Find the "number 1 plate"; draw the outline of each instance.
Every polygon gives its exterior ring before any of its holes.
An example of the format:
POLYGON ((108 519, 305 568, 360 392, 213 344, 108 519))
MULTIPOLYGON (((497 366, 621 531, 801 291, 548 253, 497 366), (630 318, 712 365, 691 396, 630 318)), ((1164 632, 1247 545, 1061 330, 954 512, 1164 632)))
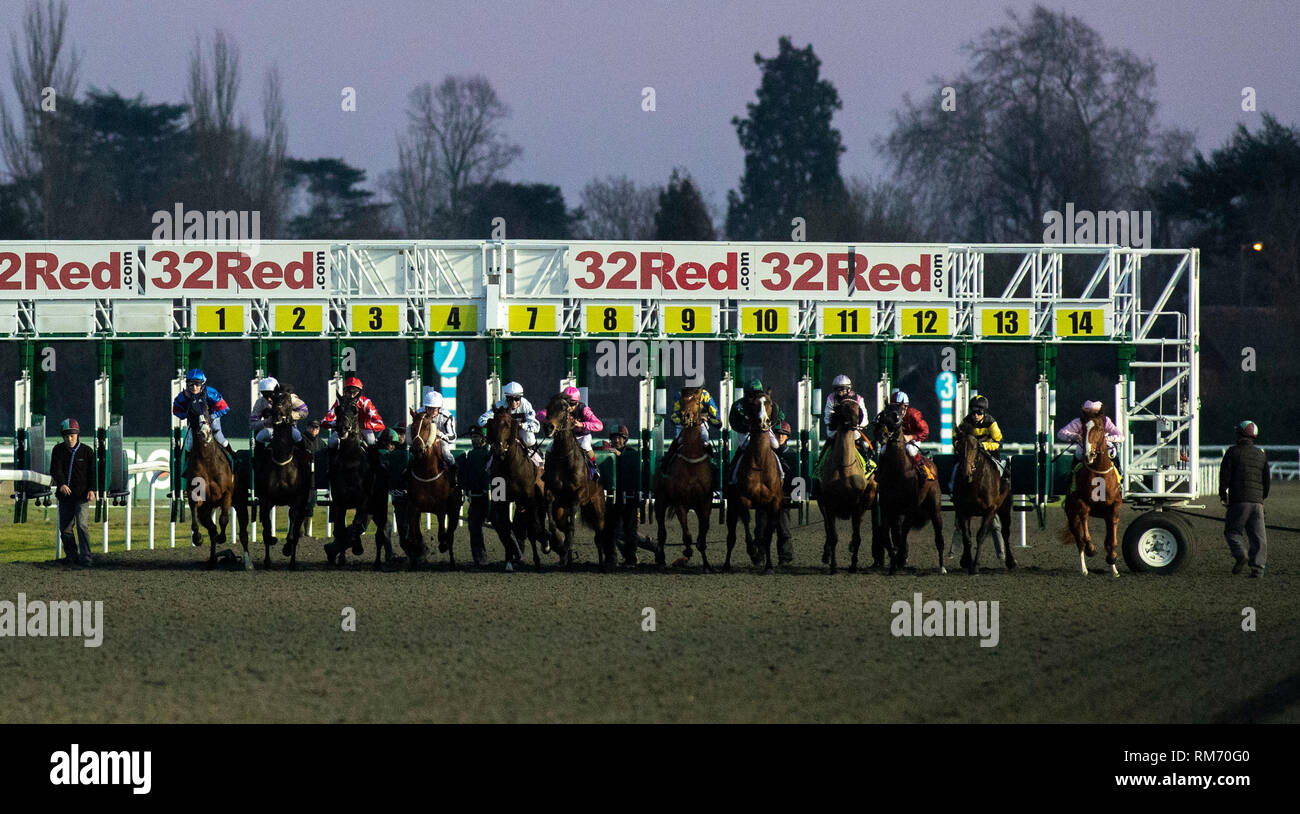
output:
POLYGON ((248 309, 247 303, 208 303, 204 304, 195 304, 192 324, 194 334, 199 335, 207 334, 240 335, 245 334, 248 309))

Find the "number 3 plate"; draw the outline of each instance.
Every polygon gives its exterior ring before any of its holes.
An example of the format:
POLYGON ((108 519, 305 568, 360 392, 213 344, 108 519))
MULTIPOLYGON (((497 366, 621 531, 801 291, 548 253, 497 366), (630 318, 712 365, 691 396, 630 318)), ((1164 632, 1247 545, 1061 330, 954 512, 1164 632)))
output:
POLYGON ((404 328, 402 317, 403 303, 391 302, 369 302, 362 304, 352 304, 349 314, 349 332, 353 334, 399 334, 404 328))

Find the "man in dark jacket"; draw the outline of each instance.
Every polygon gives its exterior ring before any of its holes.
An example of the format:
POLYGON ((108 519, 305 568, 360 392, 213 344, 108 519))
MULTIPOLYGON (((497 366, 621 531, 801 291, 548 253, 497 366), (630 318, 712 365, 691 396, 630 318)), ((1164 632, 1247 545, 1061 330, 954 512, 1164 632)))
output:
POLYGON ((1263 501, 1268 497, 1270 481, 1269 468, 1264 451, 1255 446, 1259 428, 1253 422, 1244 420, 1237 428, 1237 444, 1226 451, 1220 468, 1219 483, 1219 499, 1227 508, 1224 534, 1235 562, 1231 573, 1240 574, 1249 561, 1252 578, 1262 578, 1266 562, 1266 539, 1263 501), (1245 541, 1249 537, 1249 560, 1245 553, 1245 541))
POLYGON ((488 447, 484 428, 475 425, 470 428, 471 449, 457 456, 455 460, 459 471, 459 484, 469 500, 468 527, 472 558, 477 567, 487 566, 487 556, 484 541, 483 527, 489 516, 490 504, 489 494, 490 486, 490 451, 488 447))
POLYGON ((88 531, 87 506, 97 498, 94 489, 96 458, 93 447, 79 442, 79 425, 76 419, 69 418, 62 422, 61 429, 64 442, 55 447, 51 456, 50 474, 58 501, 58 520, 63 551, 65 556, 64 562, 88 567, 92 565, 88 531))
POLYGON ((610 506, 616 544, 622 553, 625 565, 633 565, 637 563, 636 551, 638 547, 654 550, 648 538, 638 533, 640 501, 641 456, 628 448, 629 430, 625 425, 620 425, 610 433, 609 441, 602 448, 615 455, 615 474, 616 492, 614 500, 610 506))

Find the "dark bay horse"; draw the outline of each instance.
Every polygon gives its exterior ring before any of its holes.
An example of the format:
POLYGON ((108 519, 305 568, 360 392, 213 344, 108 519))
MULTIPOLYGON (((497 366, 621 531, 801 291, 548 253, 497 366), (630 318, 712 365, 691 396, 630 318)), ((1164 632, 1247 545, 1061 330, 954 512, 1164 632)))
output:
MULTIPOLYGON (((729 487, 726 513, 728 528, 726 557, 723 568, 728 571, 736 537, 736 522, 743 517, 747 547, 751 541, 748 520, 751 508, 757 514, 757 525, 763 532, 755 550, 751 550, 751 558, 757 561, 760 551, 765 552, 764 573, 772 573, 771 543, 784 493, 782 479, 771 437, 771 417, 773 410, 770 392, 745 397, 743 405, 749 431, 747 444, 740 462, 736 482, 729 487)), ((706 569, 705 543, 702 538, 700 548, 706 569)))
POLYGON ((310 453, 296 444, 292 434, 294 422, 291 389, 281 386, 270 393, 268 398, 272 428, 269 448, 255 449, 253 460, 254 466, 254 484, 258 507, 258 516, 265 548, 264 566, 269 568, 271 564, 271 549, 276 543, 271 526, 271 513, 274 506, 286 506, 289 510, 288 527, 282 553, 290 558, 289 567, 296 568, 296 551, 303 524, 306 518, 309 497, 310 453))
POLYGON ((491 454, 490 516, 492 525, 506 552, 506 571, 513 571, 516 564, 522 564, 523 554, 520 542, 526 533, 531 544, 535 568, 541 570, 538 542, 543 538, 546 500, 540 469, 529 456, 520 437, 520 425, 507 407, 497 407, 485 428, 491 454), (513 524, 509 516, 509 507, 513 502, 516 512, 513 524))
POLYGON ((662 569, 666 564, 664 548, 667 534, 665 515, 672 508, 682 528, 684 547, 683 555, 674 565, 685 562, 691 557, 693 541, 688 523, 688 513, 694 509, 699 523, 699 540, 705 571, 711 570, 704 555, 713 501, 713 474, 702 428, 704 420, 703 409, 699 401, 699 391, 683 394, 681 409, 683 417, 677 452, 669 467, 656 471, 654 493, 656 521, 658 525, 656 562, 662 569))
POLYGON ((216 563, 216 546, 225 543, 232 504, 237 510, 237 535, 243 551, 244 570, 253 570, 247 531, 247 478, 242 479, 245 493, 240 495, 240 485, 227 454, 216 442, 212 431, 210 410, 206 399, 192 399, 187 412, 187 423, 192 441, 184 475, 188 485, 187 493, 191 511, 191 539, 194 546, 202 546, 201 526, 207 530, 210 544, 210 556, 205 568, 212 569, 216 563), (219 519, 214 522, 213 512, 219 509, 219 519))
POLYGON ((927 520, 933 525, 941 575, 948 573, 943 563, 944 549, 940 492, 937 480, 919 481, 916 465, 908 452, 901 426, 902 417, 891 410, 887 410, 876 420, 880 433, 881 450, 877 478, 879 485, 877 502, 881 517, 881 525, 887 536, 890 558, 889 574, 893 574, 906 567, 908 555, 907 535, 911 528, 922 526, 927 520))
POLYGON ((399 537, 408 557, 409 566, 413 571, 423 559, 427 551, 419 525, 423 513, 428 512, 437 516, 439 551, 448 554, 452 570, 456 568, 453 544, 455 530, 459 524, 462 499, 461 490, 451 483, 442 454, 442 446, 445 442, 439 434, 436 423, 426 413, 410 410, 411 417, 408 431, 410 459, 409 476, 402 515, 398 520, 401 530, 399 537))
POLYGON ((857 572, 862 518, 874 506, 877 494, 877 483, 873 473, 869 477, 855 444, 856 435, 862 419, 860 406, 856 400, 847 399, 838 403, 832 413, 830 427, 836 434, 822 461, 818 499, 825 529, 823 563, 828 565, 831 573, 836 571, 836 551, 838 536, 835 524, 836 519, 850 519, 852 528, 850 572, 857 572))
POLYGON ((977 574, 980 554, 984 537, 994 532, 994 517, 1001 519, 1002 530, 1002 547, 1007 571, 1015 569, 1015 561, 1008 539, 1011 522, 1011 491, 1002 478, 996 464, 982 446, 979 437, 959 427, 954 442, 957 470, 952 497, 957 521, 957 527, 964 543, 961 564, 971 574, 977 574), (977 518, 981 521, 975 536, 975 551, 971 552, 971 522, 977 518))
POLYGON ((339 441, 329 467, 330 501, 329 515, 334 531, 334 540, 324 546, 330 564, 346 565, 346 551, 350 545, 353 555, 363 554, 362 536, 369 522, 374 521, 377 531, 375 569, 382 567, 381 554, 386 554, 385 560, 391 562, 393 558, 391 542, 382 531, 387 522, 387 495, 384 489, 376 450, 366 447, 361 438, 358 396, 339 393, 337 397, 336 425, 339 441), (354 510, 354 522, 350 526, 345 523, 348 510, 354 510))
POLYGON ((602 485, 588 478, 587 454, 580 447, 573 431, 575 424, 570 408, 571 402, 562 394, 557 394, 548 405, 541 430, 554 438, 545 463, 543 480, 552 528, 557 528, 563 537, 558 552, 562 565, 569 566, 573 558, 572 547, 575 518, 580 514, 584 523, 595 532, 600 567, 608 572, 615 564, 613 529, 606 524, 605 492, 602 485))
POLYGON ((1063 543, 1076 543, 1079 553, 1079 563, 1083 576, 1088 574, 1086 556, 1094 555, 1096 550, 1089 533, 1088 520, 1090 516, 1101 517, 1106 523, 1106 561, 1113 577, 1118 577, 1117 560, 1117 531, 1122 498, 1119 476, 1109 452, 1105 427, 1105 416, 1082 416, 1085 444, 1084 465, 1080 467, 1075 475, 1073 488, 1062 504, 1069 524, 1062 536, 1063 543))

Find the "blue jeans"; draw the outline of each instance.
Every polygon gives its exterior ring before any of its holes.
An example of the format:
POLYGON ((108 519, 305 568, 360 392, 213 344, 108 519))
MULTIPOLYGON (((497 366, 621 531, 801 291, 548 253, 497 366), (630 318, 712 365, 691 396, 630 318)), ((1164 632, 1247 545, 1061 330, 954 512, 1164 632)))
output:
POLYGON ((77 501, 59 498, 57 502, 58 508, 58 520, 62 547, 64 555, 75 560, 88 561, 91 555, 88 533, 88 501, 77 501))

